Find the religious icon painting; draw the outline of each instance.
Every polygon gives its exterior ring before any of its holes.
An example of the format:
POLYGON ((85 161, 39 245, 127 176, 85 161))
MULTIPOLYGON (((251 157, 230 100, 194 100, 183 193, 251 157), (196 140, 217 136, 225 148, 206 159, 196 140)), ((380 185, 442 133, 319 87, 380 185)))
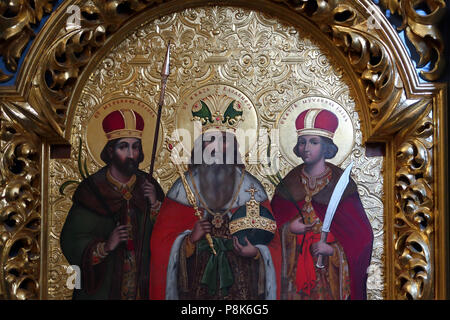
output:
MULTIPOLYGON (((51 241, 56 253, 50 269, 61 275, 58 264, 81 265, 81 273, 90 275, 84 289, 64 290, 59 286, 60 293, 74 298, 161 299, 360 299, 380 297, 383 243, 382 157, 366 157, 357 107, 360 102, 349 87, 349 79, 311 38, 305 30, 288 37, 296 51, 288 54, 276 43, 282 33, 275 32, 265 46, 258 49, 259 61, 270 65, 250 65, 238 77, 236 65, 250 61, 250 55, 231 54, 230 60, 209 64, 207 56, 199 66, 178 64, 179 59, 187 59, 172 41, 170 59, 175 67, 168 79, 154 160, 154 172, 149 185, 144 178, 152 164, 152 154, 157 116, 156 107, 161 88, 153 71, 160 68, 163 57, 156 24, 149 23, 144 28, 148 41, 134 43, 131 36, 119 44, 111 65, 108 57, 93 73, 81 95, 78 108, 74 110, 72 140, 76 155, 71 163, 53 161, 52 174, 62 178, 53 206, 58 213, 52 223, 59 238, 51 241), (84 244, 84 255, 73 248, 77 226, 102 225, 97 238, 84 244), (83 223, 72 217, 79 207, 87 210, 83 216, 97 210, 103 214, 99 221, 83 223), (282 90, 273 84, 264 70, 272 70, 279 78, 296 85, 282 90), (155 50, 160 53, 144 59, 141 52, 155 50), (129 46, 136 46, 135 55, 126 61, 129 46), (113 275, 116 281, 98 278, 98 274, 113 275), (283 59, 267 59, 275 53, 283 59), (382 250, 372 250, 376 242, 382 250), (317 83, 328 83, 321 90, 317 83), (363 248, 352 245, 365 242, 363 248)), ((252 11, 246 11, 246 25, 257 25, 260 30, 282 30, 277 20, 265 20, 252 11)), ((182 15, 174 14, 175 20, 188 35, 190 26, 182 15)), ((229 8, 222 11, 236 23, 240 18, 229 8)), ((244 51, 248 42, 243 38, 236 45, 244 51)), ((226 43, 233 42, 227 33, 220 35, 226 43)), ((201 48, 192 46, 190 55, 194 57, 201 48)), ((199 16, 206 16, 210 9, 198 9, 199 16)), ((193 23, 204 29, 199 20, 193 23)))
MULTIPOLYGON (((396 29, 383 16, 380 25, 374 28, 371 10, 385 7, 387 1, 329 1, 324 8, 319 1, 231 1, 211 6, 211 1, 134 1, 132 7, 118 0, 105 7, 102 1, 54 1, 43 11, 48 17, 31 38, 18 38, 29 25, 13 13, 26 7, 31 16, 40 10, 17 5, 27 0, 6 3, 9 36, 0 55, 9 69, 0 64, 0 206, 2 246, 0 297, 19 299, 199 299, 220 300, 447 299, 448 259, 445 170, 447 145, 445 121, 446 86, 433 81, 442 64, 444 54, 424 55, 422 60, 437 59, 435 68, 419 72, 396 29), (77 9, 65 27, 66 8, 77 9)), ((402 15, 410 40, 416 44, 425 38, 434 40, 416 49, 442 48, 435 26, 444 6, 435 0, 426 20, 413 7, 391 13, 402 15), (425 25, 426 35, 415 35, 413 25, 425 25)), ((401 8, 415 2, 404 0, 401 8)))

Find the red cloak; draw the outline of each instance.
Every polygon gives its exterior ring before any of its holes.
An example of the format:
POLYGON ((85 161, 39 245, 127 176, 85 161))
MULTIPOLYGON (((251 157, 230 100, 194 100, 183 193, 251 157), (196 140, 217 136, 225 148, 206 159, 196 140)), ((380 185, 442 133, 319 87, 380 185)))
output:
MULTIPOLYGON (((151 253, 152 251, 150 270, 150 299, 155 300, 161 300, 165 299, 166 283, 167 270, 170 253, 173 243, 180 233, 186 230, 192 230, 194 225, 199 220, 194 214, 194 209, 190 207, 170 199, 166 197, 160 209, 160 212, 154 227, 151 240, 151 253)), ((271 254, 277 277, 277 298, 279 298, 280 290, 281 250, 279 235, 277 231, 274 238, 268 246, 271 254)), ((261 204, 270 210, 270 202, 267 200, 261 203, 261 204)), ((234 208, 233 212, 238 208, 234 208)))
MULTIPOLYGON (((356 184, 351 180, 344 193, 333 219, 330 229, 330 233, 339 241, 343 248, 346 256, 349 268, 351 294, 349 299, 356 300, 362 300, 367 298, 366 290, 367 270, 370 264, 373 242, 373 232, 369 221, 366 215, 356 188, 356 184)), ((271 202, 272 209, 279 229, 286 223, 288 223, 298 215, 298 211, 292 202, 286 199, 281 188, 278 188, 271 202)), ((319 219, 323 222, 329 199, 339 178, 342 173, 341 169, 333 165, 326 163, 332 170, 332 178, 328 185, 314 197, 312 199, 311 203, 319 219)), ((290 172, 283 181, 283 185, 288 188, 299 208, 305 204, 303 187, 298 176, 301 165, 290 172)), ((299 235, 296 237, 303 237, 299 235)))

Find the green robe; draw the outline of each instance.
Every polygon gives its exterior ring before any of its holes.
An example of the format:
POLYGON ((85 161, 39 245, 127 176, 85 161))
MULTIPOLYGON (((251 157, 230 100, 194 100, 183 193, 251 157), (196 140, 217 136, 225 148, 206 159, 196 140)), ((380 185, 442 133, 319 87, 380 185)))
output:
MULTIPOLYGON (((141 171, 137 171, 135 185, 131 192, 132 196, 128 203, 106 178, 107 166, 82 182, 74 193, 72 205, 61 233, 60 241, 62 252, 70 264, 79 266, 81 273, 81 289, 74 289, 73 299, 121 299, 123 268, 124 256, 127 250, 127 243, 122 243, 104 259, 99 264, 93 265, 92 256, 93 251, 99 242, 106 242, 115 227, 119 224, 125 224, 128 210, 131 214, 132 236, 137 263, 137 288, 139 288, 139 298, 148 299, 150 250, 150 238, 153 226, 150 217, 144 218, 148 206, 144 197, 143 184, 148 175, 141 171), (142 257, 137 253, 142 252, 142 257)), ((165 195, 156 180, 151 180, 156 187, 158 200, 162 201, 165 195)))

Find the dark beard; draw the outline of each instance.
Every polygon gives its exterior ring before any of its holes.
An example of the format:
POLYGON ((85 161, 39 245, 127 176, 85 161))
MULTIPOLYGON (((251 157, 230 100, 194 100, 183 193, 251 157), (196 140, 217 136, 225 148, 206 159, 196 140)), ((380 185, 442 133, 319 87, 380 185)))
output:
POLYGON ((235 186, 235 165, 218 164, 208 165, 203 164, 199 166, 198 170, 199 176, 200 188, 199 192, 209 208, 215 211, 221 209, 231 200, 235 186))
POLYGON ((130 177, 137 172, 139 166, 138 162, 133 159, 129 158, 125 159, 123 162, 115 155, 113 155, 112 162, 112 163, 119 172, 126 176, 130 177))

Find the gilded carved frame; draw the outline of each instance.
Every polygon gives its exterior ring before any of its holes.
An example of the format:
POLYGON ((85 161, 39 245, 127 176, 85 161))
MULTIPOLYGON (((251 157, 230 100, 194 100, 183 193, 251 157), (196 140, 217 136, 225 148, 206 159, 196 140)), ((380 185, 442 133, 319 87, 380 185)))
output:
MULTIPOLYGON (((26 31, 17 36, 14 25, 0 24, 2 45, 11 49, 0 52, 12 66, 31 37, 30 20, 41 20, 44 13, 52 13, 32 43, 18 72, 15 86, 0 87, 1 118, 0 209, 1 225, 0 296, 9 299, 47 299, 47 261, 48 237, 48 164, 51 144, 67 143, 71 134, 71 123, 77 100, 90 72, 114 44, 129 30, 150 19, 191 7, 210 5, 233 6, 255 9, 288 19, 305 19, 322 43, 332 49, 337 48, 345 61, 346 71, 359 86, 355 89, 364 142, 384 142, 386 146, 384 174, 385 242, 385 299, 447 299, 447 242, 446 162, 447 158, 445 112, 447 101, 445 84, 420 82, 412 61, 397 33, 384 16, 380 15, 379 28, 368 33, 367 25, 372 13, 379 10, 371 1, 273 0, 246 1, 162 0, 66 1, 53 11, 53 0, 39 0, 33 10, 23 4, 18 10, 28 10, 28 18, 34 14, 33 19, 17 20, 26 31), (65 29, 67 7, 77 4, 82 12, 80 29, 65 29)), ((415 1, 380 1, 381 6, 401 15, 407 35, 421 51, 421 64, 431 61, 431 49, 438 54, 432 70, 421 75, 425 80, 436 80, 443 69, 443 44, 436 27, 446 3, 438 0, 430 1, 431 13, 425 17, 416 15, 414 11, 415 1)), ((8 77, 0 73, 0 82, 8 77)))

